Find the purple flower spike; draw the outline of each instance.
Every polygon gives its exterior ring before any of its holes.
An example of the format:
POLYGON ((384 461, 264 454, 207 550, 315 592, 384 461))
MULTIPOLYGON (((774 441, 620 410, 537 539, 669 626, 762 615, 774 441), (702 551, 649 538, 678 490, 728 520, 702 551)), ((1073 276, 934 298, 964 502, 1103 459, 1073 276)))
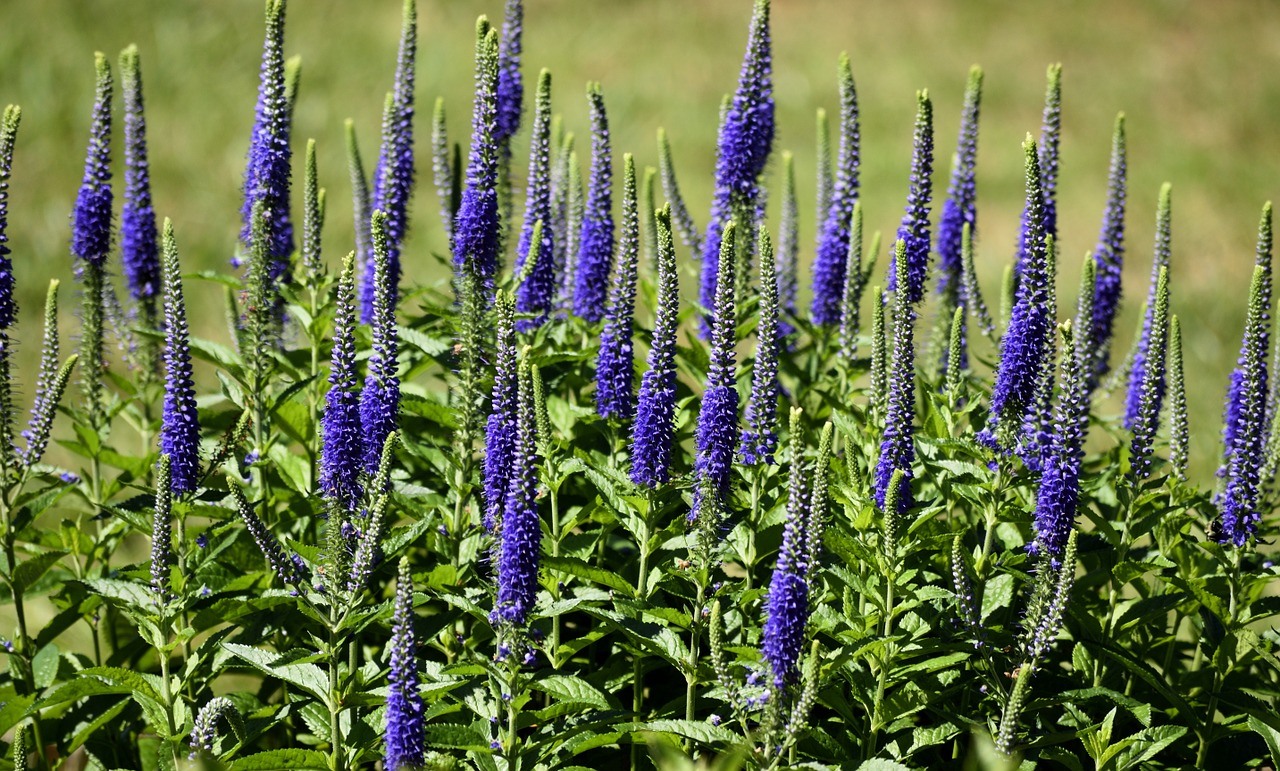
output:
POLYGON ((485 430, 484 473, 484 498, 485 502, 484 525, 490 532, 494 531, 505 509, 517 432, 518 390, 517 355, 514 325, 514 311, 510 297, 502 291, 496 298, 497 334, 497 347, 491 407, 485 430))
POLYGON ((417 653, 414 635, 413 589, 407 557, 400 560, 393 607, 392 636, 389 644, 390 654, 389 688, 386 701, 385 768, 391 771, 411 770, 421 768, 425 760, 424 753, 426 744, 424 707, 419 690, 419 676, 417 668, 417 653))
POLYGON ((360 411, 360 423, 365 436, 364 463, 366 472, 372 475, 378 468, 387 438, 398 426, 400 387, 398 368, 398 337, 388 257, 389 246, 385 214, 375 210, 372 219, 372 236, 376 267, 375 282, 377 287, 374 316, 372 322, 372 352, 369 358, 367 375, 361 396, 360 411))
POLYGON ((21 116, 21 109, 15 105, 7 105, 3 113, 3 117, 0 121, 0 330, 8 329, 16 321, 17 305, 14 298, 14 280, 13 265, 9 256, 11 252, 8 246, 7 223, 9 192, 9 182, 11 174, 14 144, 21 116))
POLYGON ((121 215, 121 248, 123 271, 132 297, 140 303, 146 323, 153 324, 156 310, 155 301, 161 290, 161 269, 157 238, 156 220, 151 198, 141 75, 137 46, 129 46, 120 56, 124 106, 125 191, 121 215))
MULTIPOLYGON (((963 247, 965 226, 969 226, 970 238, 976 238, 976 167, 980 109, 983 74, 981 68, 975 65, 971 68, 966 89, 956 150, 953 160, 947 196, 938 225, 937 249, 939 260, 938 294, 942 297, 942 308, 938 318, 944 323, 950 323, 956 308, 966 309, 960 320, 960 368, 968 368, 968 354, 965 342, 967 331, 965 316, 972 302, 966 295, 967 284, 964 279, 963 247)), ((944 375, 947 365, 945 354, 942 361, 944 375)))
POLYGON ((582 223, 578 253, 573 306, 573 314, 590 322, 598 321, 603 317, 614 244, 614 225, 612 217, 612 166, 608 120, 602 93, 598 83, 588 84, 587 95, 591 107, 592 129, 592 154, 585 212, 582 223))
MULTIPOLYGON (((1040 181, 1041 194, 1039 228, 1042 237, 1049 236, 1057 238, 1056 217, 1056 192, 1060 138, 1061 106, 1061 64, 1053 64, 1048 67, 1046 92, 1042 126, 1037 155, 1037 160, 1041 174, 1040 181)), ((1028 255, 1028 240, 1031 224, 1029 209, 1024 208, 1022 216, 1014 268, 1016 276, 1021 277, 1028 255)))
POLYGON ((498 531, 497 598, 491 617, 492 621, 524 626, 536 600, 540 558, 541 526, 537 506, 538 455, 530 371, 525 359, 519 364, 516 431, 506 504, 498 531))
POLYGON ((1090 408, 1090 382, 1094 348, 1089 338, 1095 311, 1096 274, 1094 261, 1087 259, 1081 280, 1080 299, 1074 326, 1063 325, 1063 352, 1061 368, 1061 386, 1056 403, 1051 436, 1047 442, 1034 513, 1035 538, 1027 547, 1032 554, 1046 554, 1056 566, 1062 557, 1075 520, 1079 496, 1079 477, 1090 408))
POLYGON ((846 283, 846 262, 851 234, 849 228, 853 209, 859 195, 860 137, 858 101, 849 58, 842 53, 838 67, 841 109, 840 142, 835 186, 826 211, 819 214, 824 217, 814 263, 812 317, 815 324, 834 325, 841 321, 841 301, 846 283))
POLYGON ((1098 282, 1094 301, 1095 309, 1091 339, 1095 358, 1093 383, 1108 371, 1114 323, 1121 298, 1124 251, 1127 160, 1124 113, 1117 115, 1113 134, 1107 200, 1098 241, 1094 254, 1098 272, 1098 282))
MULTIPOLYGON (((1224 491, 1218 499, 1219 518, 1210 526, 1210 534, 1217 542, 1243 548, 1255 533, 1260 519, 1261 471, 1265 460, 1265 421, 1267 390, 1267 332, 1269 325, 1267 308, 1270 304, 1271 280, 1268 260, 1268 266, 1255 265, 1247 316, 1237 367, 1240 374, 1239 386, 1227 408, 1227 413, 1236 415, 1235 442, 1228 449, 1225 462, 1227 471, 1224 491)), ((1269 245, 1270 223, 1268 218, 1267 224, 1269 245)))
POLYGON ((987 426, 978 437, 983 443, 1008 451, 1013 449, 1028 412, 1036 409, 1037 386, 1050 349, 1053 320, 1049 315, 1048 262, 1048 246, 1040 225, 1043 221, 1039 166, 1035 143, 1029 134, 1024 142, 1026 193, 1026 210, 1030 212, 1027 244, 1028 256, 1019 284, 1007 331, 1001 339, 1000 359, 991 399, 990 415, 987 426))
POLYGON ((772 464, 777 446, 777 407, 780 390, 778 375, 780 334, 779 329, 779 302, 775 254, 767 232, 761 229, 757 251, 760 259, 760 294, 756 357, 754 362, 751 392, 745 412, 745 421, 748 427, 742 436, 740 454, 745 465, 772 464))
MULTIPOLYGON (((905 286, 894 293, 893 320, 894 335, 893 350, 888 381, 888 394, 884 434, 875 471, 875 496, 877 504, 883 511, 895 471, 902 472, 902 483, 897 500, 900 514, 912 506, 910 485, 911 467, 915 457, 913 427, 915 415, 915 360, 914 337, 915 311, 905 286)), ((906 243, 900 238, 895 245, 895 262, 906 263, 906 243)))
POLYGON ((647 361, 648 369, 642 377, 632 438, 630 479, 638 486, 655 487, 668 481, 671 473, 670 464, 674 428, 676 384, 676 362, 679 304, 678 269, 674 252, 669 204, 656 214, 658 254, 658 299, 651 345, 647 361))
POLYGON ((165 343, 164 358, 166 371, 164 404, 159 444, 161 454, 169 457, 172 492, 181 495, 195 490, 200 476, 200 427, 196 402, 189 345, 187 319, 176 242, 171 221, 165 220, 163 237, 163 264, 165 343))
POLYGON ((932 106, 926 90, 917 93, 918 106, 915 125, 912 167, 905 214, 896 237, 905 243, 905 258, 900 265, 897 256, 889 267, 888 291, 897 291, 898 275, 904 275, 908 301, 915 305, 923 298, 930 250, 930 211, 933 152, 932 106))
MULTIPOLYGON (((800 455, 802 444, 793 438, 790 474, 792 478, 782 540, 767 596, 765 621, 761 641, 761 651, 772 675, 772 687, 776 692, 799 680, 798 664, 804 641, 805 629, 810 614, 809 583, 816 571, 827 507, 827 477, 832 431, 829 423, 821 434, 818 456, 812 476, 812 497, 805 501, 805 473, 800 455)), ((798 414, 793 412, 792 427, 798 427, 798 414)))
MULTIPOLYGON (((401 247, 407 231, 408 207, 412 194, 415 171, 413 122, 415 114, 414 101, 417 33, 416 0, 405 0, 401 33, 393 91, 389 94, 384 107, 380 153, 373 183, 371 210, 385 213, 388 236, 388 260, 392 307, 398 303, 398 287, 402 271, 400 259, 401 247)), ((373 319, 376 289, 374 256, 371 250, 366 254, 361 289, 361 321, 369 324, 373 319)))
POLYGON ((719 512, 725 495, 728 491, 733 460, 739 439, 738 416, 738 396, 735 384, 736 313, 734 295, 736 222, 725 227, 721 241, 714 321, 707 384, 702 400, 695 433, 696 451, 694 472, 699 484, 695 487, 694 506, 689 515, 690 522, 701 521, 704 511, 704 489, 719 498, 712 509, 719 512))
MULTIPOLYGON (((736 90, 722 117, 718 144, 715 191, 710 221, 702 246, 700 302, 709 314, 714 313, 717 299, 717 282, 722 234, 730 221, 737 222, 745 242, 740 245, 746 250, 752 246, 747 232, 752 224, 760 192, 757 179, 764 170, 771 152, 775 131, 775 110, 772 81, 772 44, 769 24, 770 8, 768 0, 756 0, 750 24, 748 41, 736 90)), ((703 331, 709 336, 714 322, 709 315, 703 318, 703 331)))
POLYGON ((559 266, 556 259, 558 238, 562 238, 564 233, 555 229, 551 193, 551 73, 544 69, 539 76, 530 152, 529 179, 524 221, 517 250, 515 267, 517 274, 522 274, 533 246, 535 227, 541 223, 536 262, 520 284, 516 294, 516 311, 533 315, 533 319, 519 319, 517 329, 528 332, 545 323, 554 305, 559 266))
POLYGON ((507 0, 506 4, 499 48, 497 95, 497 115, 495 139, 506 145, 519 129, 523 104, 521 65, 523 21, 523 0, 507 0))
MULTIPOLYGON (((1123 425, 1128 430, 1132 430, 1138 416, 1146 374, 1148 350, 1150 345, 1151 329, 1155 309, 1158 279, 1161 269, 1168 267, 1170 258, 1171 226, 1171 186, 1167 182, 1161 188, 1158 206, 1151 278, 1142 329, 1133 356, 1133 362, 1130 372, 1123 425)), ((1156 412, 1158 413, 1165 389, 1163 378, 1156 385, 1156 412)))
POLYGON ((253 212, 255 205, 261 201, 267 223, 267 254, 272 264, 272 279, 282 279, 293 250, 293 230, 290 217, 289 200, 291 173, 291 151, 289 140, 292 118, 292 107, 283 51, 285 24, 286 0, 266 0, 266 28, 257 104, 243 187, 241 242, 247 251, 253 236, 253 212))
POLYGON ((466 184, 454 225, 454 262, 456 272, 469 264, 488 287, 498 271, 500 224, 498 193, 498 147, 495 139, 498 68, 497 35, 483 16, 477 22, 475 93, 473 112, 471 147, 467 164, 466 184))
POLYGON ((83 181, 77 196, 73 216, 72 255, 99 269, 104 268, 111 246, 112 196, 110 163, 111 107, 113 84, 109 63, 103 54, 97 53, 96 58, 97 80, 90 141, 88 148, 83 181))
POLYGON ((633 326, 639 252, 639 223, 634 159, 629 153, 624 156, 624 174, 622 228, 619 250, 618 270, 610 295, 597 362, 597 385, 596 400, 597 412, 603 417, 626 421, 635 416, 633 326))
POLYGON ((329 383, 324 412, 321 418, 322 448, 320 467, 320 487, 330 502, 347 510, 353 510, 359 502, 361 494, 360 473, 364 463, 364 434, 361 426, 360 405, 360 383, 356 366, 355 328, 356 324, 354 255, 349 254, 345 259, 337 287, 329 383))

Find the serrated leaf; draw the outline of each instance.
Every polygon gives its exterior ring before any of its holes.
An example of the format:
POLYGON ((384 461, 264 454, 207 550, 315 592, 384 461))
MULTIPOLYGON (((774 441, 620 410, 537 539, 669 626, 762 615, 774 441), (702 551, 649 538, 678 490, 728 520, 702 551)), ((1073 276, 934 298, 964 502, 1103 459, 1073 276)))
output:
POLYGON ((475 729, 465 725, 446 723, 436 723, 425 726, 426 746, 446 749, 479 750, 489 750, 489 739, 475 729))
POLYGON ((1266 743, 1272 755, 1272 760, 1273 766, 1280 763, 1280 731, 1264 722, 1255 716, 1250 716, 1248 720, 1248 724, 1252 730, 1260 735, 1266 743))
POLYGON ((1014 579, 1012 574, 1002 572, 986 582, 982 594, 982 605, 980 618, 984 621, 999 608, 1007 607, 1012 600, 1014 589, 1014 579))
POLYGON ((563 556, 557 557, 545 556, 541 559, 543 566, 549 571, 562 573, 585 579, 592 582, 630 595, 634 593, 634 589, 629 582, 616 574, 604 569, 590 565, 582 560, 571 557, 563 556))
POLYGON ((56 679, 60 660, 60 651, 55 644, 51 643, 39 649, 32 660, 31 665, 36 687, 42 690, 51 686, 56 679))
POLYGON ((38 554, 18 563, 12 574, 13 589, 15 594, 21 594, 36 584, 42 576, 60 560, 67 552, 59 550, 38 554))
POLYGON ((672 734, 706 745, 720 744, 724 745, 733 744, 738 738, 736 734, 721 726, 715 726, 708 722, 686 720, 680 719, 671 719, 632 724, 632 731, 649 731, 672 734))
POLYGON ((150 587, 134 582, 108 578, 92 578, 83 580, 94 592, 106 598, 115 600, 127 606, 139 609, 150 609, 156 607, 156 595, 150 587))
POLYGON ((327 676, 317 665, 309 663, 290 663, 286 660, 281 662, 282 655, 241 644, 224 642, 223 648, 265 673, 297 686, 323 702, 326 706, 330 706, 328 690, 329 686, 327 676))
POLYGON ((258 753, 233 760, 228 767, 229 771, 326 771, 328 767, 328 759, 323 753, 314 750, 292 749, 277 749, 258 753))
POLYGON ((856 771, 913 771, 910 767, 898 762, 885 759, 874 758, 865 761, 857 767, 856 771))
POLYGON ((602 710, 607 710, 615 708, 604 694, 584 680, 577 677, 561 675, 552 675, 546 677, 536 678, 530 681, 530 687, 544 692, 562 702, 568 702, 584 704, 602 710))

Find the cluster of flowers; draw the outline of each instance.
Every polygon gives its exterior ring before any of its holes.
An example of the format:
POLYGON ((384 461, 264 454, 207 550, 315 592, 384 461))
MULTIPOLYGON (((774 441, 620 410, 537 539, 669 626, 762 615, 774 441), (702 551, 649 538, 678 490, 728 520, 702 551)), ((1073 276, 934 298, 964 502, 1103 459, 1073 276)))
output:
MULTIPOLYGON (((766 177, 774 147, 775 124, 768 0, 756 0, 738 86, 721 115, 713 208, 702 230, 680 195, 666 135, 659 135, 661 170, 638 174, 633 155, 623 155, 620 218, 615 224, 613 154, 603 88, 589 84, 590 158, 585 188, 571 134, 554 132, 550 73, 536 80, 527 183, 509 283, 502 278, 504 243, 513 228, 512 141, 522 124, 521 1, 509 0, 501 31, 482 17, 476 26, 475 97, 467 162, 448 144, 442 104, 434 115, 432 169, 452 253, 460 321, 460 412, 478 400, 468 387, 492 376, 491 396, 483 402, 483 524, 491 537, 495 598, 490 617, 505 653, 521 645, 537 598, 540 553, 539 470, 549 429, 542 376, 523 349, 543 327, 577 316, 597 334, 595 410, 610 425, 631 430, 624 462, 634 487, 651 493, 690 471, 693 493, 688 519, 709 557, 729 515, 734 469, 779 464, 780 361, 802 336, 838 340, 840 360, 852 361, 861 331, 859 310, 876 267, 878 243, 864 250, 858 97, 848 56, 839 58, 838 154, 826 140, 819 155, 819 221, 809 314, 799 311, 799 229, 793 161, 784 152, 778 248, 765 227, 766 177), (701 331, 709 345, 709 366, 697 414, 692 469, 676 468, 677 346, 681 329, 676 236, 701 258, 701 331), (637 385, 634 340, 642 243, 656 261, 656 306, 647 362, 637 385), (745 408, 737 387, 739 328, 749 307, 754 310, 755 350, 745 408), (492 356, 479 336, 483 318, 493 318, 492 356), (653 205, 659 177, 668 204, 653 205)), ((930 365, 956 394, 969 368, 970 320, 1000 348, 986 425, 970 438, 988 447, 995 468, 1027 470, 1038 478, 1031 551, 1062 575, 1074 570, 1074 533, 1091 399, 1110 383, 1127 382, 1124 425, 1130 433, 1129 474, 1137 483, 1151 475, 1161 412, 1170 403, 1171 470, 1185 480, 1188 441, 1179 321, 1170 308, 1170 190, 1160 191, 1153 263, 1141 329, 1122 367, 1110 368, 1125 252, 1126 156, 1123 115, 1115 123, 1108 197, 1097 247, 1085 263, 1074 319, 1060 325, 1055 291, 1061 68, 1050 67, 1041 135, 1024 141, 1026 195, 1014 260, 1007 272, 1007 323, 1000 332, 979 290, 973 265, 977 226, 976 165, 983 72, 970 71, 946 199, 933 237, 934 112, 928 92, 918 92, 912 165, 904 210, 881 286, 872 288, 871 411, 884 430, 871 473, 875 505, 891 523, 913 508, 917 393, 916 325, 935 274, 941 358, 930 365)), ((345 591, 359 592, 379 556, 401 400, 398 326, 402 253, 414 180, 416 9, 407 1, 394 86, 386 101, 378 161, 370 185, 348 123, 357 240, 336 281, 329 384, 321 419, 318 477, 336 538, 359 541, 346 572, 345 591), (363 381, 356 351, 360 323, 371 329, 363 381)), ((112 73, 106 57, 97 57, 97 87, 84 180, 75 203, 71 244, 84 302, 79 360, 90 416, 103 426, 104 320, 115 314, 163 335, 164 395, 151 583, 162 597, 169 593, 172 500, 196 493, 205 477, 178 249, 170 221, 158 228, 151 198, 138 50, 130 47, 119 57, 124 86, 125 186, 118 241, 131 307, 122 311, 107 278, 113 238, 111 169, 112 73)), ((301 68, 284 57, 285 0, 268 0, 258 104, 244 178, 241 238, 242 292, 232 300, 239 351, 261 379, 287 334, 284 313, 287 287, 320 287, 325 196, 316 184, 314 144, 308 144, 301 245, 296 247, 291 202, 291 125, 301 68)), ((1271 209, 1264 208, 1244 336, 1228 393, 1216 517, 1208 528, 1220 543, 1244 549, 1257 531, 1263 490, 1280 466, 1280 391, 1268 379, 1271 296, 1271 209)), ((827 511, 826 463, 834 451, 829 427, 808 470, 796 428, 790 432, 788 513, 765 607, 760 646, 771 696, 746 698, 744 710, 792 699, 791 732, 812 704, 813 694, 795 691, 827 511)), ((413 633, 412 579, 401 562, 395 594, 386 715, 386 767, 418 767, 424 762, 424 724, 413 633)), ((10 415, 8 328, 14 323, 13 272, 5 237, 8 182, 19 111, 8 108, 0 140, 0 408, 10 415)), ((55 325, 46 343, 27 447, 20 451, 4 436, 3 452, 29 467, 39 459, 74 359, 59 367, 55 325)), ((239 515, 281 581, 299 589, 332 589, 274 537, 235 485, 239 515)), ((1057 634, 1065 593, 1059 591, 1032 631, 1036 659, 1057 634)), ((214 699, 197 719, 193 745, 210 749, 219 714, 238 715, 226 699, 214 699)), ((743 692, 726 674, 728 693, 743 692)))

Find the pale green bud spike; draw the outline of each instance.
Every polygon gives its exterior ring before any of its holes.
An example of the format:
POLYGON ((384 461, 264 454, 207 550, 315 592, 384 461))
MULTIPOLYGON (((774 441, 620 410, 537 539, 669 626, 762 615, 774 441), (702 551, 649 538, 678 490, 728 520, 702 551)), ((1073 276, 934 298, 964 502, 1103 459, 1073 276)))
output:
POLYGON ((887 397, 887 345, 885 319, 885 299, 882 289, 878 286, 873 289, 874 304, 873 309, 872 342, 870 377, 870 400, 872 407, 882 413, 887 397))
POLYGON ((963 380, 961 365, 963 360, 964 340, 964 307, 957 307, 954 311, 950 326, 946 375, 946 392, 954 398, 958 397, 963 380))
MULTIPOLYGON (((994 322, 982 294, 975 267, 973 236, 971 225, 966 222, 962 229, 962 246, 961 250, 963 290, 968 304, 977 320, 984 335, 994 343, 998 343, 994 322)), ((1002 309, 1002 314, 1007 323, 1008 314, 1011 310, 1002 309)), ((1002 296, 1002 303, 1006 301, 1002 296)))
POLYGON ((829 122, 826 110, 818 107, 816 118, 817 143, 816 148, 817 185, 816 202, 816 216, 819 222, 823 221, 829 208, 834 186, 833 163, 829 122))
MULTIPOLYGON (((1174 315, 1170 321, 1169 358, 1170 446, 1170 461, 1175 477, 1181 481, 1186 482, 1189 463, 1189 438, 1188 415, 1183 356, 1182 335, 1178 316, 1174 315)), ((1268 479, 1264 471, 1263 480, 1268 479)), ((1270 455, 1267 460, 1270 466, 1270 455)))
POLYGON ((1007 329, 1016 299, 1017 276, 1013 265, 1006 265, 1002 276, 1001 293, 1001 325, 1007 329))
POLYGON ((655 193, 656 179, 658 171, 656 167, 646 166, 644 170, 640 200, 641 209, 644 213, 643 222, 643 241, 644 253, 647 263, 652 266, 655 273, 657 264, 657 227, 655 214, 656 208, 656 198, 655 193))
POLYGON ((515 278, 514 284, 517 286, 523 284, 533 272, 539 260, 544 257, 541 253, 543 222, 539 219, 534 224, 532 232, 529 251, 520 272, 515 278))
POLYGON ((672 219, 674 227, 683 242, 693 253, 702 254, 702 235, 687 207, 681 193, 675 171, 670 143, 664 128, 659 128, 657 134, 660 174, 665 196, 672 209, 672 219))
POLYGON ((857 336, 860 331, 860 311, 865 273, 862 267, 863 257, 863 212, 861 200, 854 203, 850 224, 850 238, 846 261, 846 279, 841 304, 841 318, 839 336, 842 357, 852 359, 857 349, 857 336))
POLYGON ((371 203, 368 176, 365 172, 360 152, 353 120, 349 118, 344 122, 347 158, 352 187, 356 252, 363 260, 370 252, 372 242, 370 229, 371 215, 371 203))
POLYGON ((285 62, 285 94, 287 115, 291 121, 295 110, 300 86, 302 67, 302 56, 293 56, 285 62))

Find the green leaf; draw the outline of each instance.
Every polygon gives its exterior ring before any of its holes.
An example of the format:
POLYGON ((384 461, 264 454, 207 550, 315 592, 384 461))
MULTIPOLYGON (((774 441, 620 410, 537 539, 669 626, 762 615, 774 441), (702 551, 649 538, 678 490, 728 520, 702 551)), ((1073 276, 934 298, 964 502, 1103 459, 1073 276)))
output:
POLYGON ((237 759, 228 766, 229 771, 326 771, 328 767, 328 758, 322 753, 315 750, 289 749, 277 749, 258 753, 237 759))
POLYGON ((530 687, 544 692, 561 702, 567 702, 583 704, 602 710, 614 709, 618 706, 611 703, 607 696, 585 681, 577 677, 560 675, 553 675, 545 677, 537 678, 530 681, 530 687))
POLYGON ((60 560, 67 552, 59 550, 42 553, 19 563, 13 571, 12 578, 14 593, 21 594, 36 584, 42 576, 60 560))
POLYGON ((1270 725, 1265 723, 1255 716, 1250 716, 1248 720, 1248 724, 1252 730, 1262 736, 1266 743, 1271 753, 1273 766, 1280 763, 1280 731, 1270 725))
POLYGON ((986 582, 983 592, 980 619, 984 621, 997 609, 1008 606, 1012 600, 1014 588, 1014 579, 1012 574, 1002 572, 986 582))
POLYGON ((56 679, 60 660, 60 651, 55 644, 51 643, 39 649, 32 660, 32 670, 36 687, 42 690, 51 686, 56 679))
POLYGON ((289 663, 286 657, 279 654, 240 644, 223 642, 223 648, 265 673, 297 686, 323 702, 326 706, 330 706, 328 680, 326 675, 316 664, 306 663, 289 663))
POLYGON ((545 556, 541 559, 543 566, 550 571, 563 573, 585 579, 595 583, 630 595, 634 593, 634 589, 629 582, 616 574, 602 568, 594 567, 579 559, 565 556, 557 557, 545 556))
POLYGON ((725 745, 733 744, 738 738, 736 734, 721 726, 714 726, 707 721, 673 720, 652 721, 647 723, 637 723, 631 725, 632 731, 650 731, 671 734, 692 740, 701 744, 710 745, 720 744, 725 745))
POLYGON ((83 581, 94 592, 106 598, 118 601, 126 606, 144 610, 148 610, 156 606, 156 595, 150 587, 134 582, 108 578, 91 578, 83 581))
POLYGON ((1147 728, 1109 748, 1100 762, 1100 768, 1113 758, 1118 771, 1126 771, 1150 759, 1185 734, 1188 729, 1184 726, 1165 725, 1147 728))
POLYGON ((874 758, 865 761, 857 767, 857 771, 912 771, 910 767, 898 762, 885 759, 874 758))
POLYGON ((446 723, 436 723, 427 725, 424 730, 427 746, 448 749, 458 749, 474 751, 489 751, 489 742, 488 738, 475 729, 465 725, 446 723))

